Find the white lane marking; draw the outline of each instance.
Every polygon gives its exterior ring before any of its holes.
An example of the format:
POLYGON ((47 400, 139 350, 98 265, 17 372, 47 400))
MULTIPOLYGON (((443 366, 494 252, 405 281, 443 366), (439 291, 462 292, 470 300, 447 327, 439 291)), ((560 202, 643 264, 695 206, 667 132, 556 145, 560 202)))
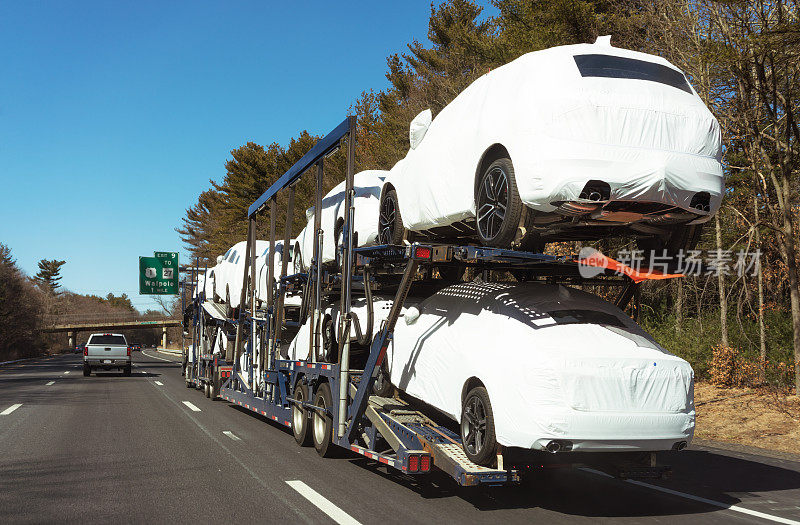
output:
POLYGON ((340 524, 356 525, 360 525, 360 523, 320 494, 300 480, 286 481, 286 483, 316 506, 336 522, 340 524))
POLYGON ((69 371, 65 371, 64 374, 68 374, 71 372, 69 371))
POLYGON ((190 402, 188 401, 183 401, 182 403, 188 407, 190 409, 195 412, 198 412, 202 410, 200 409, 190 402))
MULTIPOLYGON (((779 523, 790 525, 800 525, 800 521, 789 519, 741 507, 742 506, 728 504, 682 492, 635 480, 624 480, 628 483, 676 496, 687 499, 704 503, 721 508, 757 517, 779 523)), ((603 472, 588 468, 581 468, 581 470, 606 477, 614 478, 603 472)))
POLYGON ((155 356, 148 354, 143 351, 141 353, 148 357, 164 361, 171 362, 176 362, 171 360, 162 358, 157 356, 155 356))
POLYGON ((741 507, 737 505, 731 505, 673 490, 635 480, 627 480, 628 483, 648 488, 669 494, 723 508, 729 510, 745 514, 780 523, 791 525, 800 525, 800 521, 793 520, 741 507))
POLYGON ((222 432, 222 433, 231 439, 235 441, 240 441, 241 439, 233 433, 230 431, 226 431, 228 430, 222 432))
POLYGON ((14 404, 12 405, 2 412, 0 412, 0 415, 9 415, 21 406, 22 406, 21 402, 20 404, 14 404))
POLYGON ((164 384, 159 381, 154 381, 155 384, 159 386, 164 386, 162 385, 164 384))
POLYGON ((50 386, 54 384, 55 382, 56 381, 51 381, 47 383, 46 382, 46 386, 50 386))

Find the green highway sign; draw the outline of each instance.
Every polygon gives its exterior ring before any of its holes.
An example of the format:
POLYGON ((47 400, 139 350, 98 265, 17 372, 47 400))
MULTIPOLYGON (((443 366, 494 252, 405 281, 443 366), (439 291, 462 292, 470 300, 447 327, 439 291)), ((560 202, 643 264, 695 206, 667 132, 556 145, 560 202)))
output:
POLYGON ((178 253, 174 252, 154 252, 155 257, 139 257, 139 293, 143 295, 147 294, 154 295, 176 295, 179 293, 178 260, 178 253))

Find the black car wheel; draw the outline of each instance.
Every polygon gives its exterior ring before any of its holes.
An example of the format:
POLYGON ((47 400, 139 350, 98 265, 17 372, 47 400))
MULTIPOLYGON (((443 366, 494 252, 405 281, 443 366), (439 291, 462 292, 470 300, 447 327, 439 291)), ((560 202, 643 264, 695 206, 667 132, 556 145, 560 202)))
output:
POLYGON ((380 200, 378 238, 380 244, 392 244, 397 245, 402 244, 405 232, 399 207, 396 190, 392 188, 385 192, 380 200))
POLYGON ((523 205, 518 193, 512 162, 510 158, 501 158, 494 161, 483 173, 475 191, 476 217, 477 233, 482 244, 500 248, 509 248, 516 237, 523 209, 523 205))
POLYGON ((485 466, 491 466, 496 459, 497 444, 492 409, 488 394, 484 387, 480 386, 472 389, 465 397, 463 403, 460 428, 463 448, 468 458, 475 463, 485 466))

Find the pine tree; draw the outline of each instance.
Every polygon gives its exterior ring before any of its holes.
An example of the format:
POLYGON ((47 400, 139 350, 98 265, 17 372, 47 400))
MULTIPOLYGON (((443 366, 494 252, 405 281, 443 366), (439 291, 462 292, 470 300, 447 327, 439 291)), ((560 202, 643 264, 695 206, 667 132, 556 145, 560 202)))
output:
POLYGON ((61 287, 59 282, 61 279, 60 270, 66 261, 52 260, 43 259, 38 262, 39 270, 32 280, 44 291, 56 295, 60 293, 57 289, 61 287))

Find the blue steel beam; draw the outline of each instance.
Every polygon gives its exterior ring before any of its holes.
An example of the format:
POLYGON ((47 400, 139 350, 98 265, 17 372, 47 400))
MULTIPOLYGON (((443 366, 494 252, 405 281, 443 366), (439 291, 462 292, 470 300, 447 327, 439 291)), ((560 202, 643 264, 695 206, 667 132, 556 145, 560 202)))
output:
POLYGON ((338 147, 339 141, 347 134, 351 131, 351 118, 348 117, 322 139, 308 152, 263 193, 248 209, 248 218, 252 218, 267 202, 281 190, 293 183, 309 168, 331 151, 338 147))

